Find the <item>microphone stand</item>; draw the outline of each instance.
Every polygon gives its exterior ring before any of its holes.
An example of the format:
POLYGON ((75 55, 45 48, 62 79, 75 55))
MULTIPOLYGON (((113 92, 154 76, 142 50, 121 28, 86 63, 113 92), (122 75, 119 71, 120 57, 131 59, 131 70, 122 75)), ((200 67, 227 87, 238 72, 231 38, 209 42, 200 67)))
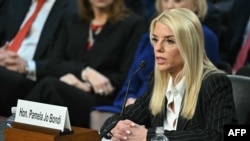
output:
POLYGON ((122 109, 119 116, 117 120, 115 120, 107 126, 107 128, 103 130, 104 131, 100 133, 100 137, 102 138, 107 135, 107 136, 111 137, 113 135, 110 132, 116 125, 123 115, 123 114, 125 107, 127 99, 129 87, 130 87, 131 80, 133 76, 143 68, 145 67, 147 63, 145 61, 141 61, 137 70, 135 71, 134 72, 130 77, 126 91, 123 104, 122 109))

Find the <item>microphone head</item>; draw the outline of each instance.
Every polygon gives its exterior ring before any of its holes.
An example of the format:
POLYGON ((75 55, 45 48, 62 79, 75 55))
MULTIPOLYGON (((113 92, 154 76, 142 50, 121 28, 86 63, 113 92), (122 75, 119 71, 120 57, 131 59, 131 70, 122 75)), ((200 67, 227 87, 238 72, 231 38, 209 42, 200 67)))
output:
POLYGON ((105 137, 110 138, 112 137, 112 134, 110 132, 116 125, 120 119, 120 118, 119 116, 118 120, 115 120, 108 125, 101 133, 100 131, 100 136, 101 138, 105 137))

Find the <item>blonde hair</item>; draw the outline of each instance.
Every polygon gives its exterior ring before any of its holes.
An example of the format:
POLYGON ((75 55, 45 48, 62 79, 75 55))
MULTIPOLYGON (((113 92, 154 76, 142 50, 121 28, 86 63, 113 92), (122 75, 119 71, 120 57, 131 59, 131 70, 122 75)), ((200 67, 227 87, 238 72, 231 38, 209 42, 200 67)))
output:
MULTIPOLYGON (((204 21, 207 13, 207 4, 206 0, 193 0, 196 7, 196 11, 194 11, 200 20, 200 21, 204 21)), ((156 0, 155 5, 156 10, 158 14, 162 13, 163 11, 163 9, 161 9, 161 0, 156 0)))
MULTIPOLYGON (((171 28, 173 32, 179 51, 184 61, 183 69, 179 75, 178 80, 184 76, 185 76, 185 95, 183 99, 183 102, 181 114, 184 118, 190 119, 193 117, 202 81, 207 75, 209 73, 220 72, 210 61, 206 55, 204 45, 204 38, 203 32, 200 21, 195 14, 191 10, 184 8, 176 8, 164 12, 157 17, 151 22, 150 29, 151 44, 156 22, 160 22, 171 28)), ((153 93, 150 104, 150 109, 152 114, 155 115, 159 114, 163 109, 165 102, 165 95, 166 87, 168 84, 169 76, 168 72, 160 72, 158 69, 156 63, 155 68, 155 80, 153 89, 152 93, 153 93)))

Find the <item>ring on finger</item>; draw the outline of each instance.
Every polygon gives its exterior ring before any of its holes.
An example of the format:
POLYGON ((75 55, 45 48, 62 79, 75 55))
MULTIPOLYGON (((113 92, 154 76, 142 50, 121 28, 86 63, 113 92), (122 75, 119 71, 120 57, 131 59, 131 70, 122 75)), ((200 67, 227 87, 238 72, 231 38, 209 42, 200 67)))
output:
POLYGON ((92 88, 92 84, 88 81, 86 81, 86 85, 90 88, 92 88))
POLYGON ((101 96, 104 92, 104 90, 103 89, 99 89, 98 92, 101 96))

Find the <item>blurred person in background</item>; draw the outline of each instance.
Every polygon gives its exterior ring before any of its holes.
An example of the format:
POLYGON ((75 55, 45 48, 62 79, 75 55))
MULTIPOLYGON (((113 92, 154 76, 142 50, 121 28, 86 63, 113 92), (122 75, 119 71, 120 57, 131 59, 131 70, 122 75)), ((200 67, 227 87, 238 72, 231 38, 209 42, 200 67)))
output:
POLYGON ((248 0, 235 0, 233 4, 232 9, 229 16, 229 26, 228 30, 225 35, 225 39, 223 43, 223 49, 221 53, 221 58, 226 61, 230 63, 232 66, 234 65, 237 58, 237 56, 240 50, 243 45, 244 41, 246 40, 247 36, 250 32, 250 26, 248 26, 250 17, 250 1, 248 0))
POLYGON ((6 0, 0 0, 0 40, 2 38, 2 34, 3 34, 2 30, 4 29, 4 18, 3 20, 4 16, 3 17, 4 13, 4 1, 6 0))
POLYGON ((5 116, 9 116, 11 113, 11 107, 16 105, 17 99, 25 97, 37 82, 46 75, 46 67, 48 63, 48 57, 51 52, 54 43, 58 35, 59 30, 61 26, 62 20, 65 16, 75 10, 76 0, 27 0, 23 1, 9 0, 0 0, 0 22, 2 22, 0 28, 0 94, 0 115, 5 116), (26 34, 20 32, 26 24, 35 12, 41 1, 41 8, 30 27, 28 29, 26 34), (23 39, 19 38, 19 34, 25 38, 23 39), (15 46, 15 50, 11 48, 15 46))
POLYGON ((89 117, 90 111, 93 106, 109 104, 113 102, 114 98, 124 82, 132 63, 133 58, 142 34, 146 32, 145 19, 133 13, 126 8, 122 0, 78 0, 78 13, 70 16, 64 21, 64 25, 60 33, 48 65, 47 70, 48 74, 52 77, 48 77, 38 83, 29 95, 24 99, 28 100, 64 106, 68 107, 71 122, 73 126, 89 127, 89 117))

